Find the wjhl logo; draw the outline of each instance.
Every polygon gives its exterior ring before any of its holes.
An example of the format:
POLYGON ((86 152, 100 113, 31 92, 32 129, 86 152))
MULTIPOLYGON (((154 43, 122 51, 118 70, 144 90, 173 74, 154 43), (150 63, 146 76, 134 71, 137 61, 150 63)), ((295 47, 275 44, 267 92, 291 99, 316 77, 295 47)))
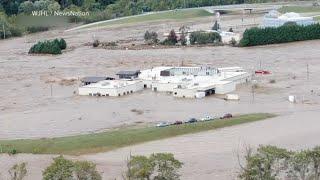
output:
POLYGON ((51 12, 42 10, 40 11, 32 11, 32 16, 50 16, 51 14, 51 12))

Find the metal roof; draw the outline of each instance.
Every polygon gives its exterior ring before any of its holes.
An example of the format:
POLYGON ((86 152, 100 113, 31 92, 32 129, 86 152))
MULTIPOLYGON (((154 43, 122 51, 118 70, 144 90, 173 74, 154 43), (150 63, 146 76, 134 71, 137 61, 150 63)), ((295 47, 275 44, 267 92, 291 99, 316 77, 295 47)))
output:
POLYGON ((134 70, 130 71, 120 71, 115 75, 136 75, 140 73, 140 70, 134 70))
POLYGON ((88 76, 90 77, 85 77, 81 79, 82 82, 93 83, 94 83, 108 79, 108 77, 104 77, 94 76, 88 76))

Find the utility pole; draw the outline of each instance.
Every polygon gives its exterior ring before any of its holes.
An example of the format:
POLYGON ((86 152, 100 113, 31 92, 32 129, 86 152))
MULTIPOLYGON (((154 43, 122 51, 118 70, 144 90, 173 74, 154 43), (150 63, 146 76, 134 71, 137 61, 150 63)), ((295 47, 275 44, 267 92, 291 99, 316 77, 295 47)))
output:
POLYGON ((307 67, 306 65, 307 73, 307 79, 309 82, 309 64, 307 60, 307 67))
POLYGON ((51 82, 50 84, 50 90, 51 98, 53 95, 53 86, 51 82))
POLYGON ((6 37, 6 35, 4 23, 3 24, 2 26, 3 30, 3 39, 7 38, 6 37))

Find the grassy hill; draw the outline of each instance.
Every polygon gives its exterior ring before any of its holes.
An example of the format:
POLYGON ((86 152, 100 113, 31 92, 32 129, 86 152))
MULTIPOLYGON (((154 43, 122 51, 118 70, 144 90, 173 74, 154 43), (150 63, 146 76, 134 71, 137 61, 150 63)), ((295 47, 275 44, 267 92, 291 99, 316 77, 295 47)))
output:
POLYGON ((212 13, 209 12, 203 9, 187 9, 185 10, 175 10, 162 12, 158 12, 149 14, 133 16, 107 21, 100 23, 92 23, 94 24, 90 25, 83 26, 83 28, 102 27, 114 25, 121 25, 125 24, 125 25, 129 24, 147 22, 151 22, 165 20, 178 20, 195 18, 212 16, 212 13))

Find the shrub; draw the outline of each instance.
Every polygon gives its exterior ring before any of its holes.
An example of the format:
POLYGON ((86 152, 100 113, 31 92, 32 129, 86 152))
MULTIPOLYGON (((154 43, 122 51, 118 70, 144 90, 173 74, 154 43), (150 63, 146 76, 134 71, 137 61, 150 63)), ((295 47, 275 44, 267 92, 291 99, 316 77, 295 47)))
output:
POLYGON ((9 172, 10 176, 11 176, 11 180, 23 180, 24 178, 27 174, 27 167, 26 169, 27 164, 24 162, 20 164, 16 164, 11 167, 8 172, 9 172))
POLYGON ((100 41, 98 40, 94 40, 93 45, 92 43, 93 47, 98 47, 100 45, 100 41))
POLYGON ((260 45, 273 44, 290 42, 308 40, 316 39, 320 39, 320 24, 315 24, 306 26, 302 26, 291 24, 287 25, 286 25, 274 28, 274 27, 261 28, 257 28, 257 27, 245 30, 243 37, 240 42, 240 46, 253 46, 260 45))
POLYGON ((61 38, 59 42, 59 45, 60 49, 64 50, 65 48, 66 50, 67 45, 65 40, 62 38, 61 38))
POLYGON ((174 30, 172 29, 169 34, 168 37, 160 44, 167 45, 176 45, 176 44, 178 41, 178 39, 174 30))
POLYGON ((41 32, 50 30, 49 29, 49 27, 45 27, 39 26, 40 27, 36 26, 31 26, 33 27, 27 27, 26 30, 27 32, 32 33, 41 32))
POLYGON ((146 31, 144 35, 144 39, 147 44, 157 44, 159 42, 158 35, 156 32, 152 31, 153 32, 146 31))
POLYGON ((236 42, 235 38, 232 38, 229 43, 233 46, 237 46, 237 40, 236 42))
POLYGON ((268 82, 272 84, 276 83, 276 80, 275 79, 272 79, 268 82))
POLYGON ((190 35, 190 44, 207 44, 212 43, 221 42, 221 37, 219 33, 215 32, 210 32, 210 33, 199 31, 195 31, 197 32, 192 32, 190 35))
POLYGON ((32 53, 39 54, 60 54, 62 53, 61 50, 66 48, 67 46, 67 45, 64 39, 56 39, 52 40, 47 40, 42 42, 40 41, 36 44, 31 47, 29 51, 29 54, 34 54, 32 53))
POLYGON ((52 164, 43 171, 43 180, 51 180, 55 179, 66 180, 72 179, 73 175, 73 167, 74 165, 72 161, 66 159, 62 156, 60 156, 58 157, 53 159, 54 161, 52 164))
POLYGON ((18 151, 14 148, 13 148, 7 153, 10 155, 14 155, 18 153, 18 151))

